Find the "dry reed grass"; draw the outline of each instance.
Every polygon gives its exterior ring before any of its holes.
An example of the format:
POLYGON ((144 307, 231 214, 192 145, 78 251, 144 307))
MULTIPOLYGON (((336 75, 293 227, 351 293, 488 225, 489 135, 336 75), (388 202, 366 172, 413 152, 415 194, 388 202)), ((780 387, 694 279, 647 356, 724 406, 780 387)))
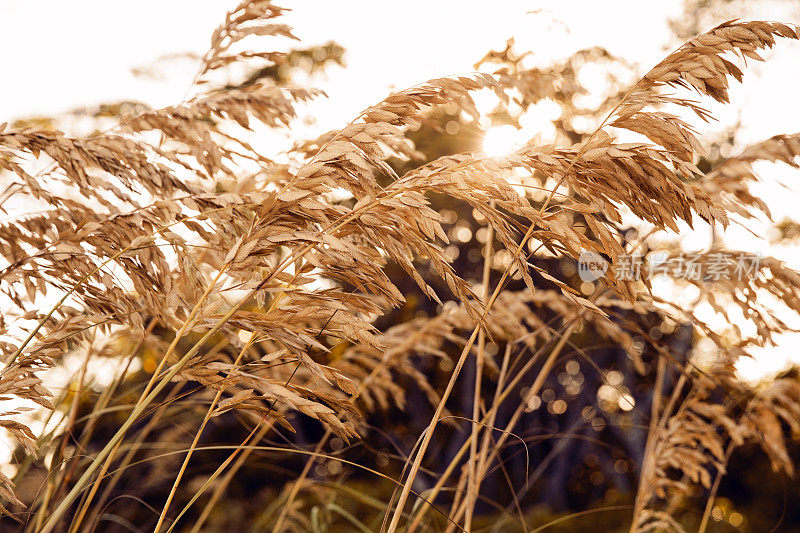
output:
MULTIPOLYGON (((526 405, 523 401, 496 444, 489 437, 499 407, 524 374, 508 374, 509 356, 523 348, 546 360, 529 392, 535 396, 578 324, 589 324, 605 338, 639 357, 633 340, 644 335, 635 317, 651 313, 694 327, 717 344, 719 365, 703 370, 656 339, 644 337, 658 356, 647 368, 679 367, 680 387, 655 393, 647 448, 631 531, 682 530, 670 513, 670 500, 696 483, 710 490, 734 446, 757 440, 778 470, 794 471, 784 443, 785 426, 799 432, 800 385, 784 379, 757 393, 736 379, 731 363, 788 328, 757 296, 768 293, 794 312, 800 312, 799 274, 766 257, 758 275, 743 281, 697 282, 701 297, 727 314, 720 295, 731 295, 759 334, 732 344, 688 311, 651 297, 646 283, 618 278, 611 268, 592 298, 585 298, 558 276, 530 263, 534 243, 560 257, 577 259, 583 250, 595 250, 615 266, 626 251, 619 224, 628 211, 659 230, 678 230, 677 222, 721 224, 769 210, 745 185, 758 179, 750 165, 759 159, 797 165, 797 135, 777 135, 704 173, 694 166, 703 149, 692 126, 674 113, 691 111, 704 121, 711 117, 697 102, 666 92, 681 88, 727 103, 729 78, 743 79, 732 56, 760 60, 759 50, 772 47, 778 37, 797 39, 797 30, 782 23, 729 21, 686 43, 651 70, 612 106, 598 129, 577 145, 526 146, 502 159, 475 152, 448 156, 397 175, 389 159, 413 160, 418 154, 406 134, 421 124, 429 108, 453 103, 465 114, 478 118, 471 92, 488 88, 503 102, 539 100, 556 94, 540 72, 522 70, 435 79, 396 93, 368 108, 342 129, 297 146, 298 166, 280 165, 254 150, 246 139, 251 127, 285 128, 296 118, 295 105, 319 95, 301 87, 263 85, 221 90, 212 79, 233 64, 280 61, 281 53, 244 46, 265 36, 296 37, 278 19, 284 10, 264 0, 242 2, 215 32, 197 75, 196 95, 174 106, 124 117, 113 130, 78 139, 56 131, 0 129, 0 163, 14 196, 43 207, 41 213, 7 222, 0 233, 0 253, 7 263, 0 274, 0 289, 9 304, 0 325, 4 337, 0 395, 54 408, 39 373, 60 363, 65 353, 92 349, 100 332, 107 350, 117 339, 136 337, 160 354, 156 371, 113 437, 80 468, 53 455, 45 494, 32 503, 30 529, 79 531, 93 523, 94 501, 105 501, 104 474, 133 459, 120 447, 172 382, 197 382, 215 393, 173 488, 173 494, 208 420, 234 409, 249 413, 253 431, 214 474, 228 483, 250 450, 275 424, 293 430, 287 414, 295 410, 325 425, 328 437, 355 440, 366 431, 363 414, 405 405, 405 391, 396 376, 416 381, 436 410, 386 511, 385 530, 420 528, 430 506, 408 506, 423 460, 465 361, 474 355, 499 382, 491 405, 475 405, 471 435, 425 500, 432 502, 450 477, 466 496, 453 499, 450 527, 469 530, 483 479, 526 405), (445 219, 429 203, 434 192, 470 205, 492 230, 486 260, 499 253, 510 259, 500 281, 477 296, 444 250, 449 241, 445 219), (422 266, 436 275, 460 303, 435 317, 417 318, 379 332, 374 321, 406 299, 386 270, 396 264, 433 300, 441 298, 421 274, 422 266), (432 386, 414 362, 419 358, 441 358, 445 341, 464 347, 444 392, 432 386), (511 186, 506 177, 515 170, 551 186, 543 203, 511 186), (214 190, 222 178, 241 178, 244 167, 257 169, 233 190, 214 190), (504 343, 509 347, 502 362, 487 354, 486 343, 504 343), (650 141, 620 143, 613 132, 622 128, 650 141), (154 323, 175 333, 170 343, 149 336, 154 323), (529 290, 504 290, 513 275, 521 276, 529 290), (542 310, 561 318, 554 327, 543 320, 542 310), (352 199, 336 202, 331 194, 344 189, 352 199), (43 312, 39 303, 54 296, 59 302, 43 312), (561 290, 538 288, 540 276, 561 290), (337 349, 322 338, 323 334, 345 344, 337 349)), ((0 423, 33 457, 52 445, 25 426, 18 408, 1 414, 0 423)), ((311 455, 300 478, 286 488, 288 498, 273 528, 304 527, 296 499, 317 456, 311 455)), ((0 475, 0 498, 20 507, 10 478, 0 475)), ((172 494, 155 529, 165 528, 172 494)), ((476 400, 484 382, 478 373, 476 400)))

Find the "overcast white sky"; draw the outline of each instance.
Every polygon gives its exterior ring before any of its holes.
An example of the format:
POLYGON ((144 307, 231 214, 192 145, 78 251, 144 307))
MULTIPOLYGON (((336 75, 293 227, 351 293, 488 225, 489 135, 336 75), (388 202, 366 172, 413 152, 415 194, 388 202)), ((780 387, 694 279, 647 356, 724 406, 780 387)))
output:
MULTIPOLYGON (((490 49, 502 48, 507 38, 514 36, 520 50, 530 50, 542 61, 568 55, 578 49, 599 44, 641 66, 643 72, 663 57, 671 38, 666 19, 680 15, 682 0, 496 0, 492 2, 464 0, 355 1, 285 0, 294 9, 288 18, 297 35, 309 45, 334 40, 346 48, 347 69, 331 69, 322 85, 331 98, 316 106, 321 129, 343 126, 363 108, 383 98, 391 88, 403 88, 437 76, 470 73, 474 62, 490 49)), ((130 69, 147 65, 165 54, 184 52, 205 53, 211 33, 235 1, 207 0, 139 0, 125 3, 106 0, 0 0, 0 49, 2 53, 3 79, 0 83, 0 123, 29 115, 56 114, 79 106, 130 99, 162 107, 182 100, 196 67, 188 63, 176 66, 162 81, 135 78, 130 69)), ((733 103, 723 114, 722 124, 742 118, 742 140, 748 142, 800 130, 800 106, 796 105, 800 46, 782 41, 767 65, 750 65, 743 86, 732 91, 733 103)), ((772 202, 776 219, 795 213, 799 195, 782 194, 772 202)), ((759 2, 755 18, 771 20, 783 17, 780 4, 759 2)), ((782 254, 800 268, 800 254, 795 250, 781 250, 782 254)), ((794 357, 793 343, 787 343, 778 361, 794 357)))

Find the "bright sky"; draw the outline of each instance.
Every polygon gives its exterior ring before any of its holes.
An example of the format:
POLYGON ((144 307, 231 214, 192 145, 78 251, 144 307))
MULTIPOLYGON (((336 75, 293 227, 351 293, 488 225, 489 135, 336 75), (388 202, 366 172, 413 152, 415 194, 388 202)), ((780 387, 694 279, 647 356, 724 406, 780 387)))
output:
MULTIPOLYGON (((386 95, 390 87, 403 88, 437 76, 469 73, 475 61, 490 49, 502 48, 507 38, 514 36, 520 50, 531 50, 540 61, 565 56, 581 48, 600 45, 646 68, 662 58, 670 36, 666 18, 680 15, 682 0, 611 0, 603 3, 592 0, 497 0, 489 4, 470 0, 408 0, 401 2, 296 0, 288 19, 298 36, 309 44, 334 40, 347 48, 347 69, 332 69, 323 87, 330 93, 330 104, 318 119, 328 128, 348 122, 356 112, 386 95)), ((234 1, 206 0, 144 0, 122 4, 99 0, 65 2, 58 0, 4 0, 0 4, 0 37, 6 81, 0 85, 0 122, 32 114, 52 114, 79 106, 132 98, 159 107, 174 103, 184 96, 195 70, 189 64, 168 73, 165 80, 145 80, 134 77, 130 69, 147 65, 161 56, 178 52, 205 52, 210 35, 234 1)), ((741 108, 748 121, 747 135, 757 139, 797 126, 800 110, 769 111, 773 101, 792 101, 797 87, 792 78, 771 76, 782 69, 791 71, 794 55, 781 49, 763 69, 759 80, 752 75, 742 89, 736 92, 734 109, 741 108)), ((767 20, 780 18, 784 10, 766 1, 756 15, 767 20)))
MULTIPOLYGON (((515 35, 521 48, 530 49, 543 60, 568 54, 576 49, 601 44, 636 61, 656 61, 669 34, 664 20, 681 12, 675 0, 659 2, 531 1, 508 0, 495 2, 410 0, 402 2, 380 2, 297 0, 289 16, 298 36, 310 44, 335 40, 347 49, 348 69, 329 74, 336 114, 352 113, 385 95, 389 86, 402 87, 443 75, 471 72, 473 63, 490 49, 502 47, 508 37, 515 35), (598 21, 603 21, 603 31, 598 31, 598 21)), ((205 0, 144 0, 122 4, 98 0, 67 2, 56 0, 4 0, 0 5, 0 41, 4 54, 4 70, 9 81, 0 87, 0 120, 36 113, 54 113, 72 107, 123 98, 139 99, 156 106, 167 105, 182 98, 193 73, 189 70, 171 75, 168 84, 135 79, 129 69, 146 64, 165 54, 188 51, 202 54, 207 49, 209 37, 232 2, 205 0)))
MULTIPOLYGON (((579 49, 599 45, 642 66, 642 72, 661 59, 671 41, 666 19, 680 15, 682 0, 544 0, 540 1, 498 0, 489 3, 464 0, 355 1, 285 0, 293 9, 288 21, 306 44, 319 44, 332 40, 345 46, 347 69, 332 68, 320 83, 331 98, 312 107, 322 130, 343 126, 363 108, 385 97, 392 88, 403 88, 437 76, 471 73, 473 64, 489 50, 502 48, 509 37, 515 36, 519 50, 531 50, 541 62, 568 55, 579 49)), ((61 0, 1 0, 0 5, 0 41, 5 79, 0 84, 0 123, 29 115, 55 114, 80 106, 133 98, 159 108, 180 101, 188 88, 196 66, 180 63, 161 80, 136 79, 130 69, 145 66, 164 55, 181 52, 205 53, 211 33, 235 1, 203 0, 140 0, 124 3, 96 0, 65 1, 61 0)), ((795 105, 800 68, 796 60, 800 45, 781 42, 767 65, 750 65, 743 86, 732 91, 733 105, 721 114, 723 125, 742 119, 742 141, 749 142, 800 130, 800 106, 795 105)), ((783 194, 770 203, 777 220, 796 212, 799 195, 783 194)), ((760 361, 779 367, 794 356, 790 341, 760 361)), ((753 18, 781 19, 781 6, 766 1, 753 18)), ((793 248, 778 252, 800 268, 800 253, 793 248)))

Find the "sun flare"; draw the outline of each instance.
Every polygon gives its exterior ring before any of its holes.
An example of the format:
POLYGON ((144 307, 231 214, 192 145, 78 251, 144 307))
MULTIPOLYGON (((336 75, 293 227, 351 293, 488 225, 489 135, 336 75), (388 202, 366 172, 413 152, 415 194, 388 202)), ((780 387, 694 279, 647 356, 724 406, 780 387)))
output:
POLYGON ((488 155, 493 157, 505 155, 512 152, 524 144, 525 140, 521 131, 510 125, 493 126, 485 132, 483 143, 483 151, 488 155))

